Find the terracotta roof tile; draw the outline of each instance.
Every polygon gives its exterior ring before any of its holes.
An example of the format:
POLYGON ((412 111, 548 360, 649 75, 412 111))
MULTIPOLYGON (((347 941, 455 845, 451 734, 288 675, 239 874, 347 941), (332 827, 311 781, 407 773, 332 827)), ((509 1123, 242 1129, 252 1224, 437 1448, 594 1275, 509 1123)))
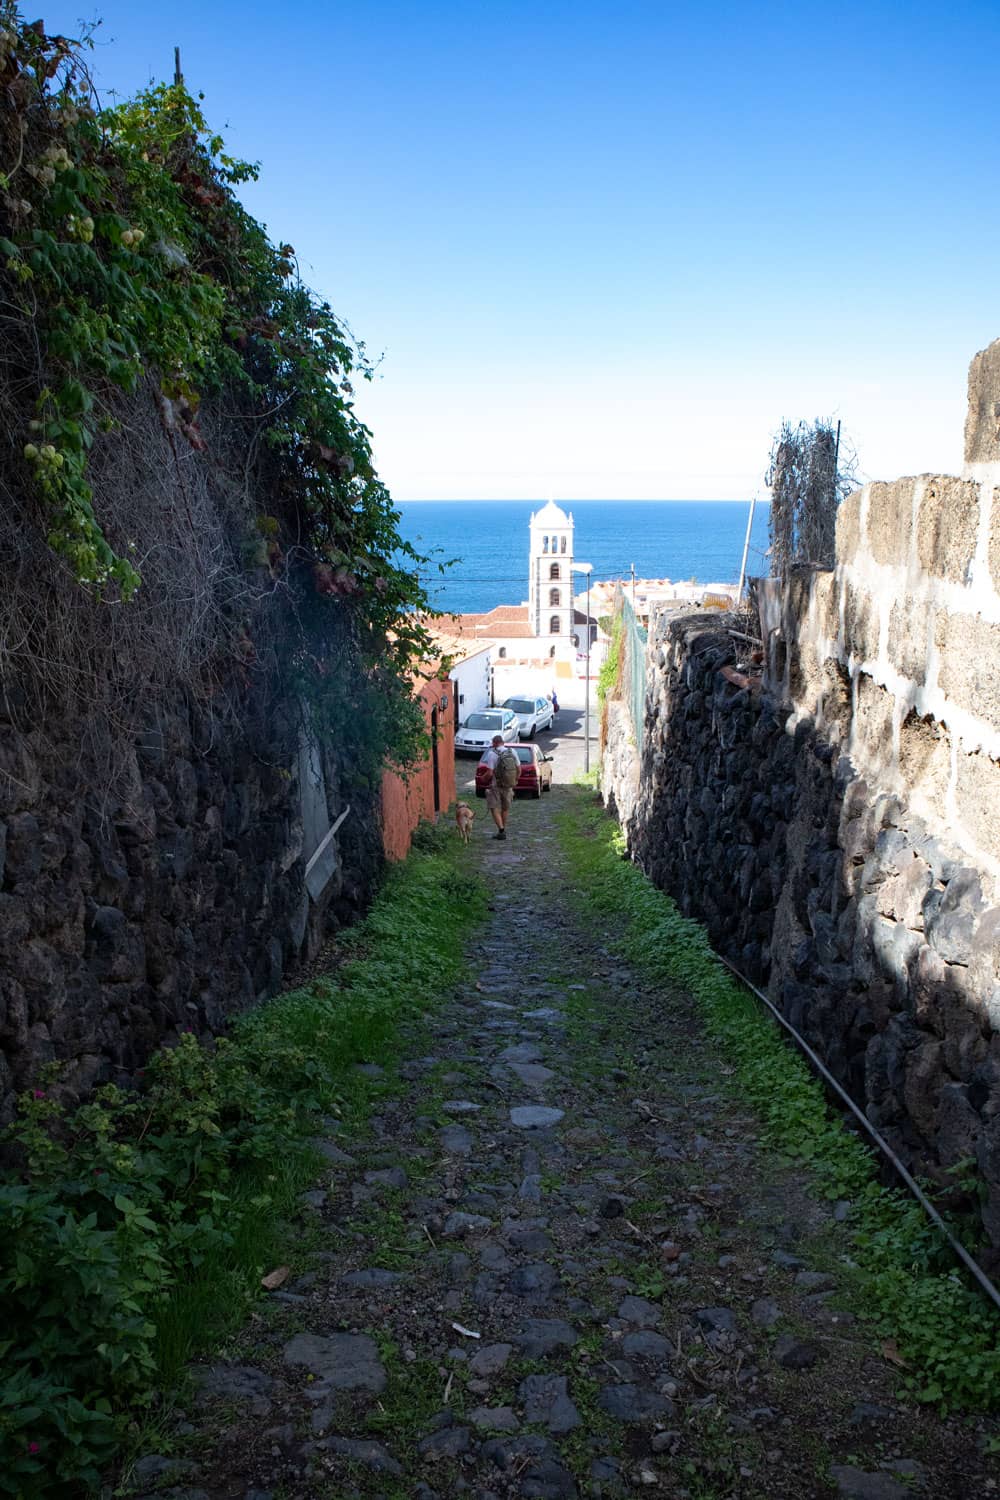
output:
POLYGON ((524 621, 502 621, 494 623, 491 628, 494 635, 499 638, 534 638, 534 633, 526 620, 524 621))
POLYGON ((528 612, 528 604, 514 605, 503 605, 497 606, 484 617, 499 620, 522 620, 527 622, 528 612))
POLYGON ((482 639, 490 635, 510 637, 528 636, 532 634, 528 622, 528 605, 501 605, 488 612, 470 613, 446 616, 438 627, 458 637, 482 639))

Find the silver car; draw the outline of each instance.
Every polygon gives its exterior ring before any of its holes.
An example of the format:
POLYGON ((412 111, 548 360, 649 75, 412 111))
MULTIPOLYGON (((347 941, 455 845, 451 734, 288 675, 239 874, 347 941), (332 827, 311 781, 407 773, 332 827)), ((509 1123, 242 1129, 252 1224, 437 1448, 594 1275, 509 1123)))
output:
POLYGON ((456 753, 481 753, 490 746, 495 735, 500 734, 506 744, 516 742, 519 736, 518 720, 516 714, 506 707, 498 707, 471 713, 457 729, 454 742, 456 753))
POLYGON ((533 739, 537 731, 543 729, 551 729, 553 721, 553 709, 551 700, 539 697, 509 697, 501 707, 512 712, 517 716, 520 736, 529 739, 533 739))

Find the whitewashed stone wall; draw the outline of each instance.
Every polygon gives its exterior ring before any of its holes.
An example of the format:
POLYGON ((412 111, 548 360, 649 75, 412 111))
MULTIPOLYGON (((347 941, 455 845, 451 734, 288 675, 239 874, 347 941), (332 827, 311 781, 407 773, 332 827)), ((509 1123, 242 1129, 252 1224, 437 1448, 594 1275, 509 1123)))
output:
POLYGON ((769 679, 776 693, 794 705, 795 719, 810 715, 864 775, 905 796, 911 808, 948 836, 982 871, 994 893, 1000 889, 1000 448, 990 390, 1000 399, 1000 340, 972 362, 965 476, 925 475, 869 485, 847 499, 837 518, 837 565, 832 573, 800 574, 781 598, 774 583, 765 584, 762 612, 767 637, 769 679))
POLYGON ((630 851, 649 875, 706 925, 716 946, 770 993, 912 1166, 933 1176, 963 1211, 981 1211, 992 1263, 1000 1267, 1000 340, 974 359, 971 369, 963 476, 926 475, 871 485, 847 499, 839 515, 834 570, 797 569, 783 587, 768 582, 760 598, 765 660, 762 681, 724 618, 711 623, 693 616, 657 621, 650 633, 643 752, 636 791, 623 784, 631 769, 611 723, 602 781, 607 799, 626 810, 630 851), (951 1170, 972 1160, 980 1170, 980 1192, 963 1198, 951 1170))

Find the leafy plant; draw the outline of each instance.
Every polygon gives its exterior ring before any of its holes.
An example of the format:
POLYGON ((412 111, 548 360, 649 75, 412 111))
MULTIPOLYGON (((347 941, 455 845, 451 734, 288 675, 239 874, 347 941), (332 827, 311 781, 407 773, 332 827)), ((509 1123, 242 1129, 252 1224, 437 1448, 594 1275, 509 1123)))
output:
MULTIPOLYGON (((372 377, 373 365, 323 299, 301 282, 292 245, 271 242, 234 193, 259 169, 228 154, 183 83, 160 84, 111 109, 98 109, 86 68, 87 42, 47 36, 41 21, 27 26, 5 3, 0 48, 0 79, 9 107, 0 119, 0 188, 6 213, 0 253, 0 422, 18 459, 9 479, 35 500, 34 519, 58 565, 53 575, 62 584, 68 574, 98 603, 133 606, 168 547, 138 541, 128 503, 111 504, 100 480, 138 411, 150 407, 180 471, 182 456, 218 469, 220 428, 239 424, 239 483, 268 495, 268 514, 241 518, 239 577, 232 577, 209 547, 200 580, 219 612, 217 654, 244 676, 261 671, 273 640, 265 625, 276 594, 285 602, 282 682, 307 704, 315 729, 350 741, 360 780, 373 783, 386 760, 405 766, 426 755, 427 737, 409 685, 413 664, 429 652, 419 554, 401 537, 390 495, 374 470, 369 432, 353 410, 353 379, 372 377)), ((188 511, 188 545, 197 549, 199 529, 181 477, 174 500, 188 511)), ((135 692, 128 671, 114 671, 123 699, 135 692)), ((176 600, 166 597, 163 614, 176 613, 176 600)), ((24 633, 0 630, 11 643, 24 633)), ((205 690, 191 675, 183 686, 205 690)), ((21 654, 25 671, 39 665, 21 654)))
POLYGON ((597 685, 597 699, 602 712, 608 698, 615 695, 622 678, 625 629, 621 609, 612 618, 610 629, 610 638, 605 657, 599 671, 597 685))
POLYGON ((663 1295, 666 1285, 666 1279, 661 1268, 647 1263, 641 1263, 630 1269, 630 1278, 638 1295, 652 1299, 659 1299, 663 1295))
POLYGON ((97 1488, 125 1433, 129 1413, 148 1407, 159 1385, 176 1379, 195 1349, 242 1319, 275 1246, 276 1228, 316 1169, 310 1144, 324 1116, 338 1114, 362 1083, 353 1064, 392 1057, 402 1018, 420 1016, 463 975, 463 936, 486 912, 483 885, 456 870, 451 842, 446 852, 417 854, 392 870, 366 921, 344 938, 336 973, 242 1017, 230 1036, 205 1046, 189 1033, 153 1056, 138 1094, 109 1087, 69 1114, 53 1097, 50 1079, 22 1099, 18 1119, 3 1135, 5 1146, 19 1155, 24 1170, 0 1183, 0 1292, 4 1307, 0 1383, 0 1494, 54 1497, 97 1488))

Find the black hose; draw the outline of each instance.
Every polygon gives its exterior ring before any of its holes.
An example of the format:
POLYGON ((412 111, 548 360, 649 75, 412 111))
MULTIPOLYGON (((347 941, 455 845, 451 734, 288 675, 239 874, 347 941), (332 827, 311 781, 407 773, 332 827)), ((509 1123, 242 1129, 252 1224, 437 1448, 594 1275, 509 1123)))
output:
POLYGON ((947 1241, 956 1256, 975 1279, 981 1289, 1000 1311, 1000 1292, 965 1248, 953 1235, 939 1212, 927 1197, 900 1159, 839 1083, 816 1053, 767 996, 741 973, 728 959, 718 953, 721 961, 747 989, 751 991, 790 1035, 818 1073, 848 1109, 888 1161, 947 1241))

